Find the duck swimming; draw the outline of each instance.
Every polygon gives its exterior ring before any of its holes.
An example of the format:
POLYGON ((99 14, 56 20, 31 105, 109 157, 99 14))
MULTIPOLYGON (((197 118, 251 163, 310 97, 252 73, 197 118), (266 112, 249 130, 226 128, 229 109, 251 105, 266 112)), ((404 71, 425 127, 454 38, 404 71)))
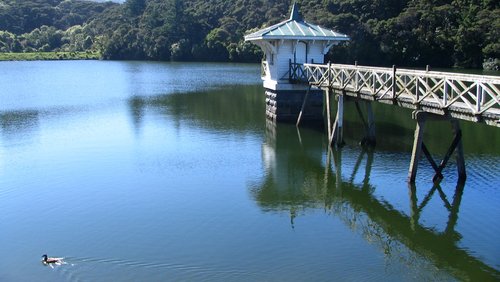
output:
POLYGON ((66 263, 62 260, 65 258, 58 258, 48 257, 47 254, 43 254, 45 255, 42 255, 42 263, 49 266, 53 267, 53 265, 61 265, 66 263))

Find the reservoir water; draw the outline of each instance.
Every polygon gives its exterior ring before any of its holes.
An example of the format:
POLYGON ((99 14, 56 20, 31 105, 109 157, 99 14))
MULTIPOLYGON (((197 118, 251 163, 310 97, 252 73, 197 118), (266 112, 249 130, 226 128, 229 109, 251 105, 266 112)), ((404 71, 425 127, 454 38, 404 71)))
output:
MULTIPOLYGON (((406 183, 415 124, 410 112, 386 105, 375 105, 377 148, 367 151, 358 146, 362 126, 351 106, 347 106, 346 146, 339 150, 328 151, 325 133, 318 129, 271 123, 265 120, 265 99, 258 65, 222 64, 82 61, 48 62, 0 62, 0 253, 4 259, 0 266, 0 281, 389 281, 499 281, 500 274, 500 129, 462 121, 467 173, 466 185, 458 185, 454 161, 447 166, 441 185, 432 185, 432 168, 422 161, 414 187, 406 183), (65 257, 66 264, 52 268, 39 262, 44 253, 50 256, 65 257)), ((429 123, 425 142, 437 158, 443 155, 451 141, 449 123, 429 123)))

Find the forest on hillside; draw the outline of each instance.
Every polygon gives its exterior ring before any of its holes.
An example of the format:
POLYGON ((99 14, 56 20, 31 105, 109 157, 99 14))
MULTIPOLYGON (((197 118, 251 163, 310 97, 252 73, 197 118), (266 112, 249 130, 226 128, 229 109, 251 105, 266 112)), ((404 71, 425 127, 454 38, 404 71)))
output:
MULTIPOLYGON (((0 52, 99 51, 103 59, 258 62, 261 56, 260 50, 254 45, 243 41, 244 34, 287 19, 292 0, 127 0, 122 4, 110 2, 73 0, 0 0, 0 52)), ((496 0, 329 0, 297 0, 305 20, 348 34, 351 38, 350 42, 332 48, 327 59, 339 63, 352 63, 356 61, 364 65, 393 65, 415 67, 421 66, 480 68, 484 65, 489 68, 498 68, 500 64, 500 2, 496 0)))

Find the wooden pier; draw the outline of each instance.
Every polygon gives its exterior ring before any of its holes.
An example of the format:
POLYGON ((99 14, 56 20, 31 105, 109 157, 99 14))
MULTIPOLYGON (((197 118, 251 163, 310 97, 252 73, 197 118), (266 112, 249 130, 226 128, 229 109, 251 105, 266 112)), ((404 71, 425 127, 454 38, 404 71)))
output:
MULTIPOLYGON (((362 142, 368 144, 375 144, 375 126, 373 113, 371 109, 371 102, 380 102, 414 110, 413 117, 417 122, 408 178, 409 183, 414 183, 420 158, 423 152, 435 171, 434 182, 442 180, 442 171, 452 154, 456 151, 457 159, 457 168, 460 182, 465 181, 466 173, 461 139, 462 135, 458 120, 465 120, 500 127, 500 77, 441 72, 412 70, 406 69, 370 67, 354 65, 328 64, 297 64, 290 62, 289 72, 289 82, 294 83, 309 83, 309 89, 314 88, 324 89, 328 131, 330 143, 337 146, 342 144, 343 114, 344 102, 355 101, 358 111, 362 116, 362 110, 359 104, 360 100, 366 102, 367 121, 364 121, 366 132, 366 137, 362 142), (454 138, 442 161, 438 165, 432 157, 423 140, 425 123, 431 120, 445 120, 450 121, 454 138), (337 102, 337 112, 334 122, 331 116, 331 97, 333 93, 337 102)), ((305 95, 301 111, 296 122, 298 126, 308 101, 308 90, 305 95)))

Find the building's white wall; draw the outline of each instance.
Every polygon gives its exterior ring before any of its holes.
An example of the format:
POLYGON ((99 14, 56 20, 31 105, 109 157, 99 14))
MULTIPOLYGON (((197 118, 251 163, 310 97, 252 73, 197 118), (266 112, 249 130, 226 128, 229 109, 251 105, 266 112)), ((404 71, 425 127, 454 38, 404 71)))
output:
MULTIPOLYGON (((270 50, 266 50, 266 59, 269 70, 269 72, 264 78, 264 87, 275 90, 279 88, 293 88, 288 82, 289 62, 294 60, 294 41, 284 40, 285 41, 280 41, 275 44, 277 53, 273 55, 270 50)), ((309 41, 307 44, 307 63, 313 62, 319 64, 324 63, 323 47, 323 42, 319 41, 309 41)))
POLYGON ((289 61, 291 59, 293 59, 293 53, 292 42, 290 41, 283 41, 283 42, 279 47, 276 62, 275 60, 277 70, 275 80, 279 80, 284 77, 284 79, 288 79, 289 61))
POLYGON ((309 63, 313 62, 317 64, 321 64, 324 63, 323 47, 323 43, 321 42, 313 42, 315 43, 309 42, 311 43, 307 46, 309 47, 308 54, 308 63, 309 63))
MULTIPOLYGON (((264 50, 265 54, 265 59, 263 60, 265 63, 266 72, 264 76, 262 76, 262 79, 265 80, 269 80, 271 79, 272 63, 272 53, 269 51, 264 50)), ((262 67, 264 67, 263 65, 262 67)))

